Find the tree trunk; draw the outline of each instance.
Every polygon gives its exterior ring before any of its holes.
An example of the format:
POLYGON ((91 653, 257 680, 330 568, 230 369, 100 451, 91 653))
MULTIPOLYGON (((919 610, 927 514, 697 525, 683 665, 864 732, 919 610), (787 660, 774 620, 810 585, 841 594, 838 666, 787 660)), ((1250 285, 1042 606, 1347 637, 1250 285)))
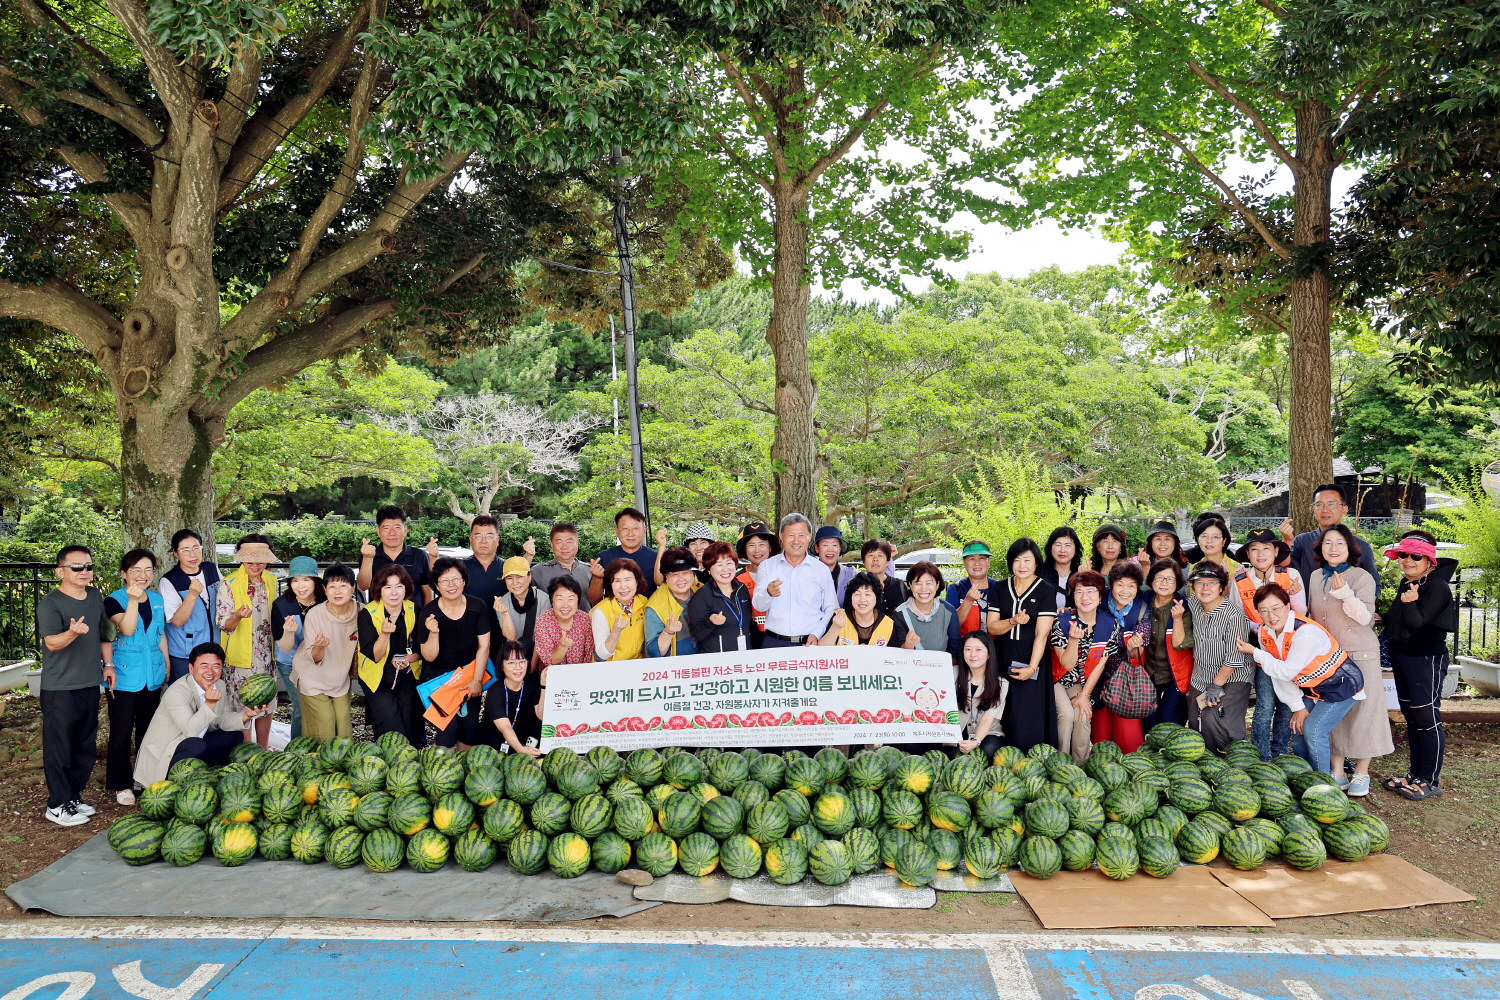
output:
POLYGON ((783 179, 773 189, 775 254, 772 278, 773 310, 766 336, 774 355, 776 370, 776 424, 771 456, 776 488, 777 518, 798 511, 818 523, 816 476, 817 453, 814 423, 817 390, 810 373, 807 329, 810 292, 807 276, 809 229, 807 218, 808 199, 806 191, 783 179))
POLYGON ((1301 257, 1290 291, 1289 508, 1296 532, 1311 530, 1315 525, 1312 510, 1312 494, 1317 485, 1333 481, 1333 431, 1331 405, 1330 291, 1324 248, 1331 234, 1331 184, 1336 162, 1330 136, 1333 115, 1325 104, 1309 99, 1299 104, 1295 112, 1298 168, 1294 182, 1294 242, 1301 257))
POLYGON ((169 544, 172 534, 184 527, 194 528, 202 535, 206 559, 214 559, 214 520, 211 458, 214 448, 206 424, 190 413, 155 421, 154 407, 147 400, 136 400, 122 420, 121 470, 125 547, 145 547, 157 554, 160 568, 170 568, 174 562, 169 544))

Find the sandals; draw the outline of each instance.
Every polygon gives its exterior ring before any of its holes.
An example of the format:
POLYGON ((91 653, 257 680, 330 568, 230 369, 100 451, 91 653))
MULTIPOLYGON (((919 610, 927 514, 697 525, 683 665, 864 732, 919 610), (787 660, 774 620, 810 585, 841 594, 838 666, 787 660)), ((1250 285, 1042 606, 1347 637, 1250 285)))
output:
POLYGON ((1420 801, 1430 797, 1440 797, 1443 793, 1441 786, 1416 779, 1412 779, 1406 786, 1396 789, 1397 794, 1412 801, 1420 801))
POLYGON ((1399 792, 1406 787, 1410 775, 1407 776, 1393 777, 1387 779, 1382 783, 1382 787, 1389 791, 1395 792, 1399 792))

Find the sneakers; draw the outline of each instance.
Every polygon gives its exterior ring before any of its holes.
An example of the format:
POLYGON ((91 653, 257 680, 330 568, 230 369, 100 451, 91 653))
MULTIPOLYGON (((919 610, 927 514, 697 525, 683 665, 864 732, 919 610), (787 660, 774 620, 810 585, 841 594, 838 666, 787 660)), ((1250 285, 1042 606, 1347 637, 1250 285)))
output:
POLYGON ((63 827, 71 827, 84 824, 89 821, 88 817, 75 810, 75 803, 70 802, 47 810, 43 815, 47 820, 63 827))
POLYGON ((125 789, 117 792, 116 799, 117 803, 123 806, 134 806, 137 801, 134 791, 130 789, 125 789))
MULTIPOLYGON (((1337 787, 1341 790, 1348 792, 1351 785, 1351 777, 1343 774, 1335 776, 1335 780, 1337 787)), ((1368 789, 1368 776, 1366 776, 1366 792, 1368 789)))
POLYGON ((75 811, 87 819, 95 815, 97 810, 93 807, 80 799, 74 799, 71 805, 75 811))
POLYGON ((1363 774, 1357 773, 1352 775, 1346 790, 1347 794, 1351 797, 1363 797, 1368 795, 1370 788, 1370 778, 1368 774, 1363 774))

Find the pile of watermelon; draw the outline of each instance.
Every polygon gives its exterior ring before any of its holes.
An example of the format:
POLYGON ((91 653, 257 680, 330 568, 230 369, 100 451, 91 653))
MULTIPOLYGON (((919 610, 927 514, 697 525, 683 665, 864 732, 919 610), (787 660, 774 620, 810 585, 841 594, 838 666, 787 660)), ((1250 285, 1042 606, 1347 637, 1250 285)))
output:
POLYGON ((247 742, 222 769, 185 759, 140 795, 139 810, 111 826, 109 843, 130 864, 193 864, 207 852, 229 867, 256 856, 389 872, 404 864, 419 872, 436 872, 451 858, 467 871, 483 871, 502 857, 518 872, 576 877, 592 867, 610 874, 632 865, 659 876, 677 869, 699 877, 720 869, 737 879, 765 875, 788 885, 809 877, 832 886, 885 865, 910 886, 927 885, 944 869, 988 879, 1016 866, 1039 878, 1095 866, 1114 879, 1141 872, 1165 878, 1184 860, 1201 864, 1221 854, 1236 867, 1253 869, 1278 852, 1295 868, 1318 868, 1328 856, 1354 861, 1387 846, 1389 831, 1298 757, 1261 763, 1250 743, 1234 744, 1221 756, 1208 754, 1197 732, 1165 723, 1154 728, 1141 750, 1125 755, 1113 742, 1098 743, 1083 766, 1049 747, 1002 748, 991 761, 978 751, 949 760, 940 750, 913 757, 888 746, 847 755, 832 747, 808 754, 677 748, 637 750, 624 757, 603 746, 582 755, 560 748, 539 759, 480 746, 463 752, 415 748, 394 732, 372 743, 336 738, 321 745, 302 737, 278 753, 247 742))

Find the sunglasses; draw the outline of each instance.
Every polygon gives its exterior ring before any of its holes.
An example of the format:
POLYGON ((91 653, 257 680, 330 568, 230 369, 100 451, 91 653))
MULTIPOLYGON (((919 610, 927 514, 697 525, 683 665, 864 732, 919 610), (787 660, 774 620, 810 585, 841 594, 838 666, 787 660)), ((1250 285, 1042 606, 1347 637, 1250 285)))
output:
POLYGON ((95 565, 91 563, 87 564, 65 564, 62 568, 74 573, 93 572, 95 569, 95 565))

